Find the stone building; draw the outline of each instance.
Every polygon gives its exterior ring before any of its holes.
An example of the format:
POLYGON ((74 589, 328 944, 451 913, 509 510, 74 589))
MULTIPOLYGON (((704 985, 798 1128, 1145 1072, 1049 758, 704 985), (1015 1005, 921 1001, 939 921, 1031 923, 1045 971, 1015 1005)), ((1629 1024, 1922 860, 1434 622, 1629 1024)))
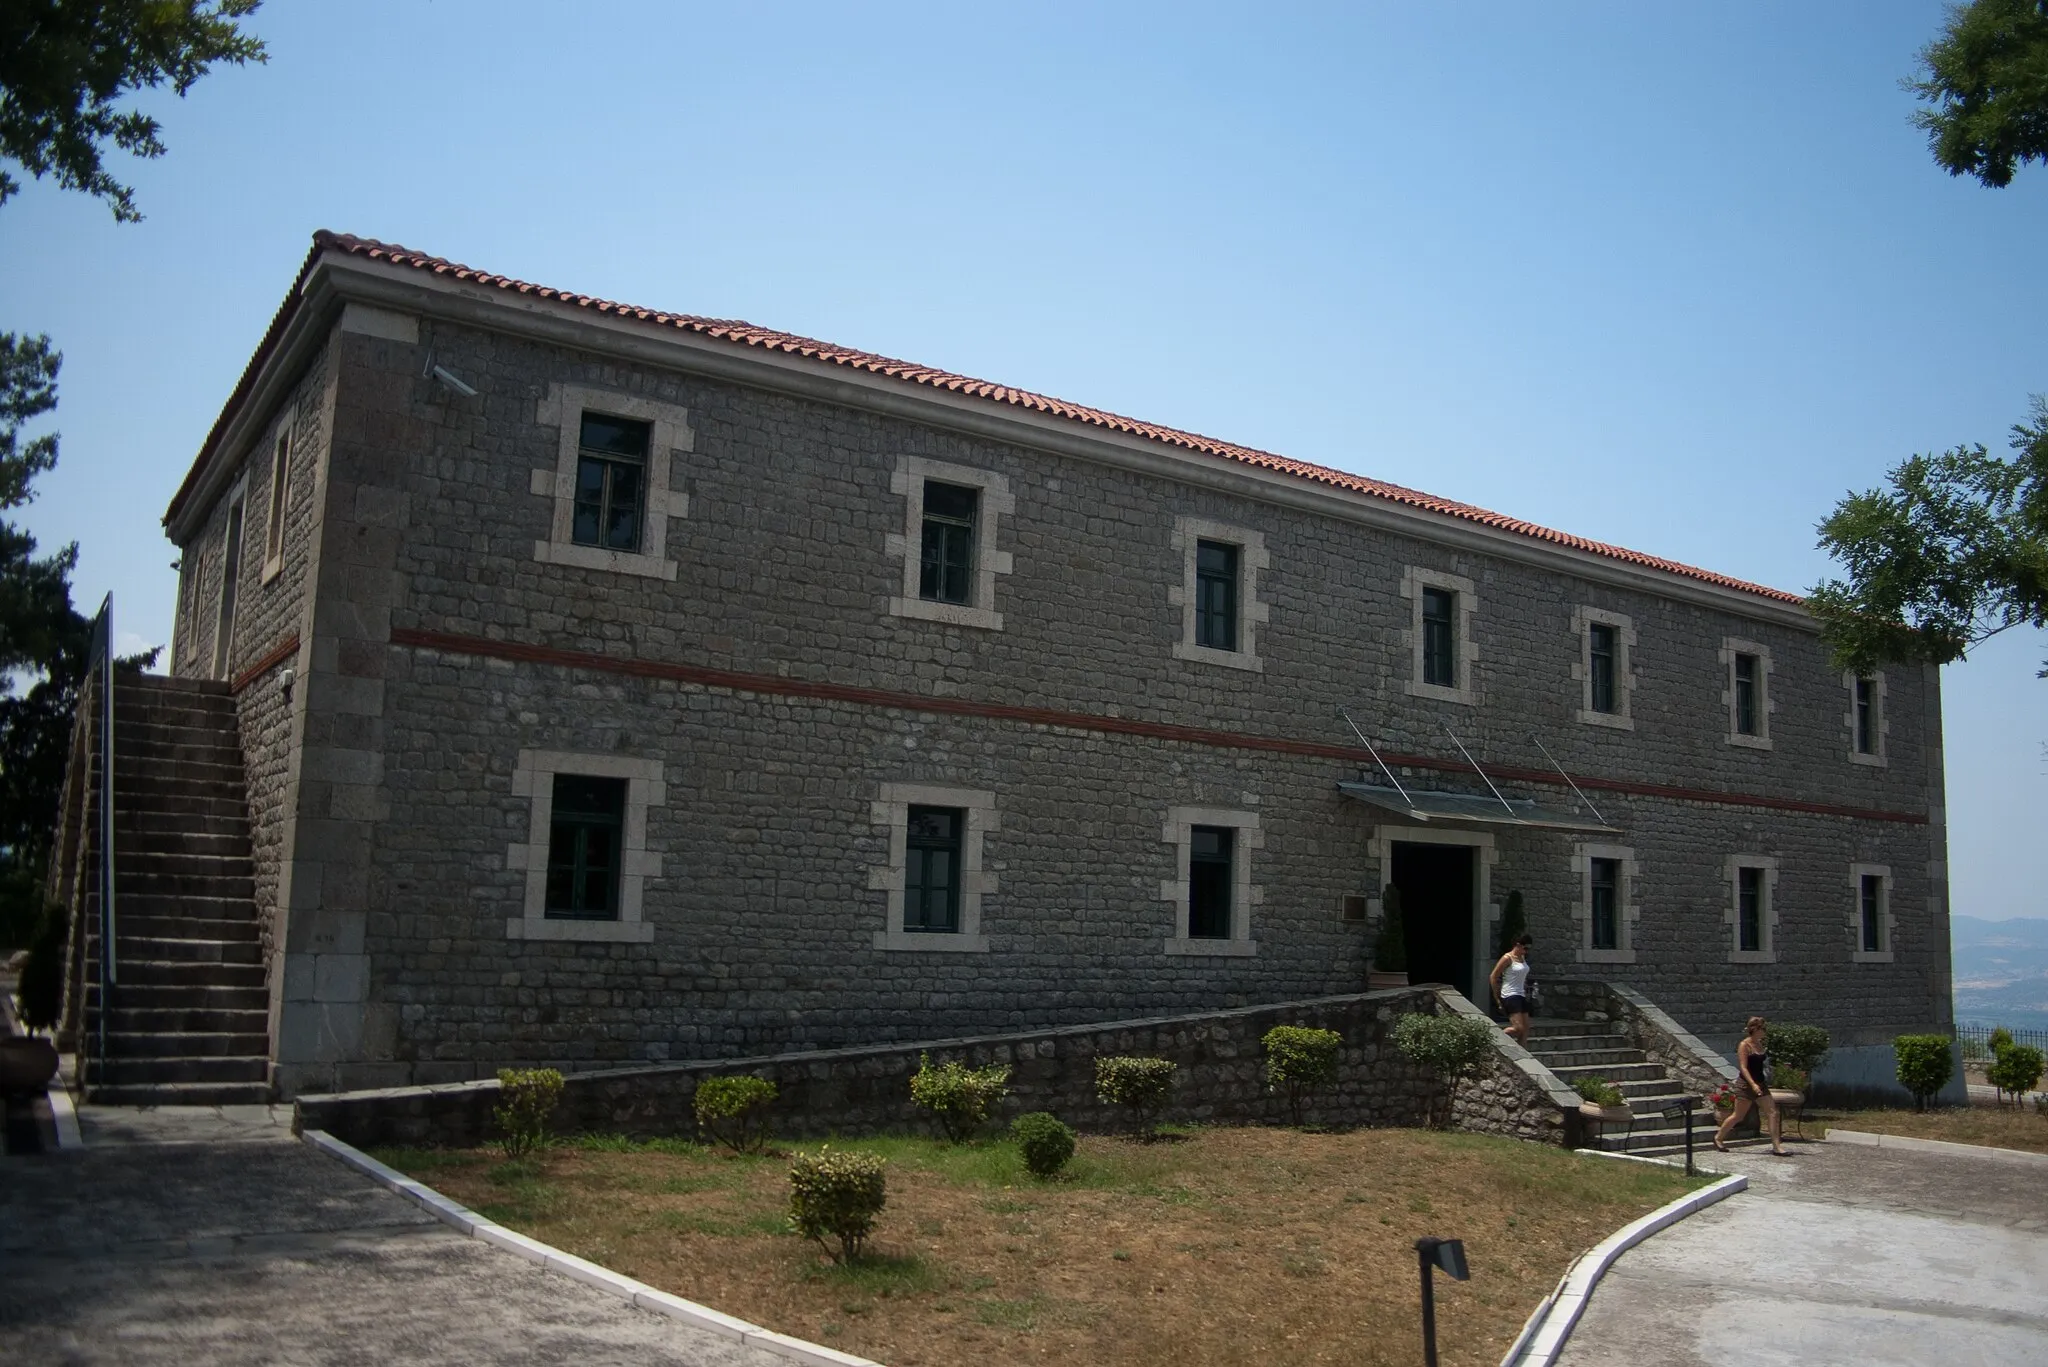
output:
POLYGON ((1521 892, 1543 976, 1625 982, 1706 1038, 1728 1044, 1751 1012, 1826 1025, 1840 1078, 1888 1066, 1890 1036, 1950 1020, 1938 674, 1915 668, 1859 679, 1833 668, 1798 597, 1393 486, 979 381, 736 323, 647 311, 522 283, 363 239, 323 233, 165 516, 182 557, 173 674, 227 681, 237 702, 267 986, 270 1080, 281 1093, 467 1079, 516 1061, 580 1068, 1070 1024, 1356 991, 1391 886, 1399 886, 1413 975, 1482 994, 1502 903, 1521 892))

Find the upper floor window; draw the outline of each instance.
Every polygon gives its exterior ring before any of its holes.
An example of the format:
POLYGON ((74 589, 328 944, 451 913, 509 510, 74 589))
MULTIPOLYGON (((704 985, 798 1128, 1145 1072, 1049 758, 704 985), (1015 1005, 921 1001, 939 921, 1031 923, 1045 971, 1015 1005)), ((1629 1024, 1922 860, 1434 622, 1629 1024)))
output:
POLYGON ((1861 754, 1873 754, 1876 750, 1876 700, 1874 679, 1858 678, 1854 685, 1854 718, 1853 729, 1855 750, 1861 754))
POLYGON ((263 570, 263 579, 268 580, 281 570, 284 557, 284 542, 290 489, 291 449, 290 429, 293 418, 288 414, 284 420, 273 451, 263 570))
POLYGON ((649 422, 588 412, 582 414, 574 499, 572 541, 577 545, 628 553, 640 551, 647 485, 650 426, 649 422))
POLYGON ((1618 711, 1616 679, 1617 655, 1617 628, 1610 624, 1594 623, 1589 626, 1588 656, 1591 710, 1609 715, 1618 711))
POLYGON ((1232 901, 1234 829, 1220 826, 1192 826, 1189 859, 1189 890, 1187 932, 1188 938, 1228 940, 1232 932, 1232 901))
POLYGON ((1572 867, 1579 880, 1580 894, 1574 917, 1580 924, 1576 956, 1579 962, 1621 964, 1636 962, 1634 925, 1639 915, 1634 892, 1637 870, 1633 848, 1613 845, 1583 844, 1573 847, 1572 867))
POLYGON ((1427 586, 1423 591, 1422 616, 1424 636, 1423 645, 1423 682, 1434 686, 1452 688, 1456 686, 1456 595, 1454 591, 1427 586))
POLYGON ((1730 899, 1725 919, 1730 929, 1729 962, 1771 963, 1777 961, 1775 887, 1778 866, 1775 858, 1752 854, 1731 855, 1725 865, 1730 887, 1730 899))
POLYGON ((1630 660, 1635 637, 1629 617, 1588 605, 1573 609, 1573 627, 1579 639, 1580 657, 1571 674, 1579 686, 1576 715, 1578 722, 1625 730, 1633 729, 1630 704, 1634 681, 1630 660))
POLYGON ((1196 560, 1196 644, 1211 649, 1236 652, 1238 646, 1237 610, 1239 547, 1225 543, 1202 540, 1198 542, 1196 560))
POLYGON ((1720 654, 1727 675, 1723 698, 1728 717, 1726 743, 1756 749, 1772 749, 1770 720, 1773 707, 1770 694, 1771 656, 1766 647, 1758 643, 1725 637, 1720 654))
POLYGON ((548 853, 545 917, 552 919, 617 920, 623 869, 623 841, 628 782, 625 778, 557 773, 553 775, 551 818, 548 853))
POLYGON ((963 809, 911 805, 907 814, 903 931, 911 933, 956 933, 960 930, 961 856, 966 814, 963 809))
POLYGON ((926 480, 924 490, 920 570, 920 598, 929 601, 964 605, 971 601, 975 535, 979 497, 976 489, 926 480))
POLYGON ((1861 675, 1846 671, 1843 677, 1848 693, 1849 708, 1845 719, 1849 741, 1848 759, 1855 764, 1881 767, 1886 765, 1886 721, 1885 716, 1886 684, 1884 674, 1861 675))

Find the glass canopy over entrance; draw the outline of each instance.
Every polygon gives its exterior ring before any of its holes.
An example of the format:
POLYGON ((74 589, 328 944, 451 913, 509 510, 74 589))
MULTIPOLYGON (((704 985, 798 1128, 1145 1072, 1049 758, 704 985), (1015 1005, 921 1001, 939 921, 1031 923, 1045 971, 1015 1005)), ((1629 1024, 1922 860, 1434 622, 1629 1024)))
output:
POLYGON ((1611 835, 1622 834, 1619 829, 1595 817, 1541 806, 1535 800, 1390 787, 1358 781, 1340 781, 1337 787, 1347 796, 1423 824, 1452 824, 1531 828, 1611 835))

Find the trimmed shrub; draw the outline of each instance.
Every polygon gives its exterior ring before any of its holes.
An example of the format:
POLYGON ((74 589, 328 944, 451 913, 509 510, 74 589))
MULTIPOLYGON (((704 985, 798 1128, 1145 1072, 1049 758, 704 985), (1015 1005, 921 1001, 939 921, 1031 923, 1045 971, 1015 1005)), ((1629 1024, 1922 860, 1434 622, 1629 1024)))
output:
POLYGON ((1929 1099, 1938 1094, 1952 1078, 1954 1063, 1951 1040, 1947 1035, 1899 1035, 1894 1041, 1897 1080, 1915 1097, 1916 1109, 1925 1110, 1929 1099))
POLYGON ((27 958, 20 971, 17 989, 22 1024, 31 1032, 52 1030, 59 1022, 62 1014, 64 986, 64 964, 69 928, 68 911, 61 905, 53 902, 46 905, 29 945, 27 958))
POLYGON ((1073 1155, 1076 1147, 1076 1138, 1073 1130, 1048 1112, 1031 1112, 1018 1117, 1011 1125, 1011 1132, 1019 1147, 1025 1166, 1035 1176, 1041 1179, 1050 1179, 1060 1171, 1073 1155))
POLYGON ((1995 1057, 2000 1050, 2011 1046, 2016 1042, 2009 1030, 2003 1026, 1997 1026, 1990 1032, 1985 1047, 1990 1056, 1995 1057))
POLYGON ((2017 1100, 2021 1094, 2035 1087, 2044 1072, 2044 1054, 2040 1048, 2009 1043, 1998 1051, 1995 1059, 1987 1070, 1987 1080, 2002 1093, 2011 1093, 2017 1100))
POLYGON ((1095 1066, 1096 1090, 1099 1101, 1124 1108, 1134 1132, 1149 1134, 1155 1128, 1158 1115, 1169 1101, 1178 1065, 1167 1059, 1139 1056, 1098 1057, 1095 1066))
POLYGON ((1830 1037, 1827 1031, 1819 1027, 1793 1024, 1771 1024, 1766 1027, 1766 1044, 1773 1066, 1780 1071, 1790 1069, 1810 1075, 1820 1064, 1830 1049, 1830 1037))
POLYGON ((814 1154, 800 1154, 793 1159, 789 1170, 790 1195, 789 1220, 793 1232, 817 1242, 835 1262, 850 1263, 858 1259, 886 1200, 885 1160, 875 1154, 832 1150, 829 1144, 814 1154), (828 1237, 836 1241, 837 1248, 827 1241, 828 1237))
POLYGON ((920 1054, 920 1067, 909 1083, 914 1103, 931 1112, 947 1141, 957 1143, 967 1139, 986 1122, 992 1110, 1007 1096, 1011 1066, 999 1064, 972 1070, 957 1060, 949 1060, 934 1068, 927 1054, 920 1054))
POLYGON ((1383 891, 1381 925, 1374 945, 1373 969, 1383 972, 1407 972, 1407 964, 1400 888, 1390 885, 1383 891))
POLYGON ((1395 1044, 1407 1061, 1430 1070, 1440 1083, 1439 1099, 1428 1118, 1431 1128, 1448 1128, 1460 1083, 1476 1072, 1492 1049, 1493 1026, 1488 1021, 1458 1014, 1440 1015, 1407 1012, 1396 1021, 1394 1032, 1395 1044))
POLYGON ((1773 1067, 1772 1085, 1774 1089, 1800 1093, 1803 1096, 1810 1093, 1811 1077, 1810 1072, 1794 1067, 1773 1067))
POLYGON ((1496 959, 1510 951, 1519 937, 1527 931, 1523 894, 1520 890, 1511 890, 1504 901, 1494 954, 1496 959))
POLYGON ((1584 1078, 1574 1083, 1575 1089, 1584 1100, 1603 1107, 1621 1106, 1625 1101, 1625 1096, 1619 1087, 1606 1078, 1584 1078))
POLYGON ((714 1141, 725 1144, 736 1152, 758 1151, 770 1136, 766 1109, 778 1096, 778 1088, 774 1082, 756 1075, 708 1077, 699 1083, 694 1096, 694 1114, 700 1132, 714 1141))
POLYGON ((1293 1125, 1301 1126, 1303 1098, 1335 1081, 1343 1038, 1338 1032, 1310 1027, 1280 1025, 1268 1031, 1261 1040, 1267 1055, 1266 1073, 1269 1090, 1286 1096, 1293 1125))
POLYGON ((548 1124, 560 1101, 564 1086, 563 1074, 553 1069, 537 1069, 502 1069, 498 1072, 502 1101, 494 1110, 494 1117, 501 1134, 500 1143, 507 1160, 517 1160, 549 1144, 548 1124))

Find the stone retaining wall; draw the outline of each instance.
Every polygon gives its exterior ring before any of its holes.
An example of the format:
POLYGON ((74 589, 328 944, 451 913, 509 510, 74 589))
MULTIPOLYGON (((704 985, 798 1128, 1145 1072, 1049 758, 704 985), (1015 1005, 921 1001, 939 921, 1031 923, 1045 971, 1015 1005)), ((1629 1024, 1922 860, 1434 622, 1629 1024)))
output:
MULTIPOLYGON (((922 1055, 1012 1066, 1011 1092, 1001 1118, 1047 1109, 1084 1131, 1115 1130, 1124 1118, 1094 1096, 1094 1060, 1099 1056, 1132 1054, 1168 1057, 1180 1065, 1176 1096, 1165 1118, 1182 1122, 1285 1123, 1285 1102, 1266 1089, 1261 1038, 1276 1024, 1297 1024, 1337 1030, 1346 1039, 1338 1083, 1306 1108, 1309 1121, 1342 1126, 1419 1124, 1436 1083, 1401 1058, 1389 1038, 1396 1018, 1409 1011, 1475 1010, 1453 991, 1413 987, 1200 1014, 871 1048, 787 1053, 747 1060, 711 1060, 570 1075, 555 1123, 557 1132, 694 1135, 693 1092, 702 1078, 743 1072, 772 1079, 780 1091, 772 1116, 774 1133, 786 1139, 922 1129, 929 1119, 909 1101, 908 1082, 922 1055)), ((495 1080, 298 1097, 294 1128, 323 1130, 357 1145, 470 1146, 489 1140, 499 1089, 495 1080)), ((1502 1052, 1456 1106, 1457 1128, 1553 1143, 1577 1142, 1570 1130, 1577 1111, 1564 1112, 1541 1083, 1506 1052, 1516 1046, 1499 1034, 1502 1052)))

